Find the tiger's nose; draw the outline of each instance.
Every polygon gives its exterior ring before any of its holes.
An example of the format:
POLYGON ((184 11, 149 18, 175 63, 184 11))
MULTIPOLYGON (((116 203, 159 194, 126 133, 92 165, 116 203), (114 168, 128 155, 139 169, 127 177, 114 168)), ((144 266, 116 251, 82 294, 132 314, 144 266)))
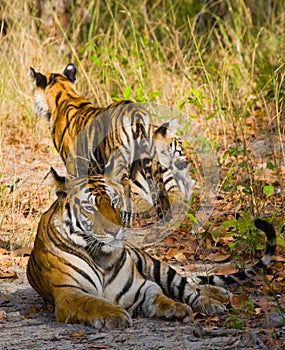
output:
POLYGON ((115 225, 113 226, 108 227, 105 231, 106 233, 111 235, 115 237, 116 237, 116 239, 122 235, 121 233, 122 229, 122 228, 115 225))

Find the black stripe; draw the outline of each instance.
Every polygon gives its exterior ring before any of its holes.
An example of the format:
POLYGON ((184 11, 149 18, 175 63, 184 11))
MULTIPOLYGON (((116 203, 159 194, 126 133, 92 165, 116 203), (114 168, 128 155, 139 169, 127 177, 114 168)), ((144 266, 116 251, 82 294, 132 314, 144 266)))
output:
POLYGON ((200 290, 198 289, 196 289, 197 294, 196 294, 194 298, 191 302, 191 305, 190 302, 190 298, 192 298, 194 293, 193 291, 193 293, 188 295, 189 296, 185 299, 185 303, 191 307, 192 307, 192 306, 197 300, 198 299, 200 298, 200 290))
MULTIPOLYGON (((165 185, 174 180, 172 176, 170 177, 169 177, 165 180, 163 180, 165 185)), ((173 185, 172 187, 174 187, 173 185)))
POLYGON ((120 256, 116 259, 116 265, 112 265, 110 268, 110 269, 112 272, 111 276, 108 279, 105 283, 105 286, 107 286, 112 283, 121 269, 124 264, 126 260, 127 255, 125 249, 123 249, 120 256))
POLYGON ((132 252, 135 253, 137 260, 135 263, 137 268, 141 275, 142 274, 144 277, 143 268, 143 260, 141 255, 137 250, 133 249, 132 248, 132 252))
POLYGON ((127 293, 127 292, 131 287, 133 285, 134 269, 134 265, 132 265, 132 270, 130 275, 127 281, 124 285, 121 291, 117 294, 115 300, 117 305, 119 302, 119 301, 123 295, 127 293))
POLYGON ((135 180, 133 182, 136 186, 137 187, 141 189, 141 190, 147 194, 148 192, 144 187, 142 182, 137 182, 139 181, 135 180))
POLYGON ((89 291, 85 290, 87 289, 82 288, 77 285, 76 286, 68 284, 52 284, 54 287, 59 288, 73 288, 81 291, 85 293, 89 293, 90 295, 89 291))
POLYGON ((88 105, 90 105, 91 108, 92 106, 92 110, 94 108, 92 104, 88 101, 83 101, 85 102, 81 102, 79 105, 75 105, 76 110, 77 109, 81 109, 88 105))
POLYGON ((161 286, 161 270, 160 272, 161 265, 159 261, 151 257, 154 265, 153 275, 155 282, 161 286))
MULTIPOLYGON (((53 254, 61 263, 69 267, 83 277, 92 284, 92 285, 96 290, 98 289, 94 281, 85 271, 74 265, 70 263, 65 259, 53 254)), ((68 273, 64 273, 60 270, 59 269, 57 265, 51 264, 51 268, 59 270, 60 274, 68 275, 71 279, 73 279, 79 286, 80 284, 80 282, 78 282, 73 274, 68 273)), ((93 270, 95 273, 98 279, 101 280, 96 270, 93 270)), ((71 254, 69 250, 66 250, 64 251, 71 254)), ((76 257, 76 254, 72 254, 75 255, 76 257)), ((53 253, 51 252, 50 252, 51 254, 53 253)))
POLYGON ((170 295, 173 296, 173 292, 172 283, 174 278, 176 274, 176 272, 173 268, 169 267, 167 273, 167 290, 168 290, 170 295))
POLYGON ((187 279, 184 277, 182 277, 180 283, 178 287, 179 294, 178 295, 178 299, 179 301, 183 301, 183 299, 185 287, 187 284, 187 279))
MULTIPOLYGON (((54 214, 56 214, 58 209, 58 201, 53 204, 54 208, 53 213, 49 218, 47 225, 48 229, 48 236, 51 242, 61 250, 67 253, 75 256, 83 261, 90 267, 101 283, 103 282, 100 277, 96 266, 88 255, 84 254, 84 251, 69 241, 65 240, 57 230, 53 223, 54 219, 54 214)), ((67 260, 63 259, 62 258, 62 263, 72 268, 84 277, 97 289, 96 285, 92 279, 86 273, 75 266, 70 264, 67 260)), ((68 208, 68 215, 71 221, 70 206, 68 202, 65 207, 68 208)), ((59 256, 53 254, 51 250, 49 252, 54 255, 57 259, 61 260, 59 256)), ((41 243, 46 246, 45 242, 41 243)), ((40 239, 38 236, 37 238, 39 241, 40 239)), ((49 210, 53 209, 51 207, 49 210)))
POLYGON ((209 276, 198 276, 199 280, 199 284, 206 284, 215 285, 214 280, 213 282, 214 278, 215 275, 211 275, 209 276))
MULTIPOLYGON (((138 302, 139 299, 142 294, 141 295, 141 290, 146 283, 148 281, 144 280, 140 287, 137 291, 135 295, 135 297, 131 305, 129 305, 131 306, 126 308, 128 312, 128 309, 138 302)), ((133 312, 133 317, 138 317, 142 312, 142 306, 145 301, 146 297, 145 292, 143 296, 143 297, 140 303, 137 307, 133 312)))
POLYGON ((59 101, 62 95, 62 91, 58 91, 60 92, 56 95, 55 102, 57 109, 58 107, 59 101))

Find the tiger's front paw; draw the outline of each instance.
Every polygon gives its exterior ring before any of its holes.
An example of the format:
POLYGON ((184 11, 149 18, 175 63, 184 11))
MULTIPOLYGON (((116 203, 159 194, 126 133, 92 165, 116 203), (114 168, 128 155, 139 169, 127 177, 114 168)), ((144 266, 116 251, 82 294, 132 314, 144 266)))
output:
POLYGON ((97 329, 101 329, 104 328, 109 330, 112 329, 123 329, 131 326, 132 325, 132 321, 130 315, 123 309, 119 307, 117 307, 117 309, 108 310, 110 311, 105 310, 103 314, 98 316, 90 321, 85 322, 85 324, 93 327, 97 329))
POLYGON ((79 323, 79 324, 91 326, 97 329, 105 328, 108 329, 112 329, 117 328, 122 329, 131 326, 132 324, 131 316, 124 309, 109 302, 103 299, 98 298, 91 296, 78 297, 70 303, 65 303, 66 307, 60 307, 65 304, 61 304, 61 306, 56 305, 56 318, 58 322, 62 322, 74 324, 79 323))
POLYGON ((193 310, 196 312, 204 312, 209 315, 225 313, 226 309, 228 304, 229 306, 231 296, 232 294, 224 288, 215 286, 206 285, 202 285, 197 289, 199 297, 195 299, 195 304, 191 305, 193 310))
POLYGON ((176 319, 180 320, 192 314, 192 310, 191 309, 188 305, 183 303, 177 302, 163 295, 158 295, 155 299, 153 304, 156 308, 156 312, 154 316, 161 318, 170 319, 176 319))

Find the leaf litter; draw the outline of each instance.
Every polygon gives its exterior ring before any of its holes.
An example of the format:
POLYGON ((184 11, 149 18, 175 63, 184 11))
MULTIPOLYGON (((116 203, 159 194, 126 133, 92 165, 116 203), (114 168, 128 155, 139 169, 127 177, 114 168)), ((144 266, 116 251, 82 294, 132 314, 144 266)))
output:
MULTIPOLYGON (((125 347, 124 349, 191 349, 230 347, 245 349, 280 349, 285 342, 284 304, 285 278, 285 248, 281 244, 278 248, 273 263, 264 276, 258 276, 241 288, 233 291, 232 308, 227 315, 210 317, 200 313, 193 315, 193 319, 182 322, 136 319, 133 327, 124 331, 99 332, 87 327, 55 323, 54 315, 46 311, 40 297, 29 285, 25 276, 25 271, 40 214, 49 206, 53 197, 51 184, 43 180, 50 166, 56 166, 64 175, 64 169, 61 161, 51 148, 46 146, 51 142, 47 134, 41 143, 36 143, 30 139, 28 133, 25 138, 12 136, 8 130, 3 139, 3 157, 5 165, 1 179, 1 205, 5 210, 1 226, 0 257, 0 324, 1 334, 0 342, 3 349, 24 349, 31 348, 52 349, 56 343, 56 349, 76 348, 81 349, 125 347), (13 206, 7 202, 13 197, 13 206)), ((220 224, 225 221, 235 219, 236 214, 247 210, 252 204, 252 196, 246 194, 247 174, 244 168, 238 168, 238 176, 233 174, 229 184, 224 181, 228 176, 232 162, 244 161, 240 159, 227 159, 221 166, 221 178, 223 185, 216 199, 214 209, 208 225, 194 235, 191 233, 192 221, 187 219, 170 234, 159 242, 146 244, 145 249, 159 259, 170 263, 184 275, 209 271, 216 273, 232 273, 238 270, 242 260, 244 265, 249 265, 260 256, 257 250, 252 256, 245 253, 242 245, 233 250, 228 247, 237 239, 228 234, 235 231, 220 224)), ((274 207, 277 223, 284 216, 283 196, 278 194, 276 183, 285 172, 267 168, 268 161, 274 163, 273 154, 266 160, 260 158, 260 150, 256 143, 253 154, 256 174, 259 172, 253 191, 261 199, 264 213, 270 214, 274 207), (265 193, 260 190, 264 185, 272 186, 277 190, 265 193)), ((281 239, 284 239, 284 231, 281 231, 281 239)))

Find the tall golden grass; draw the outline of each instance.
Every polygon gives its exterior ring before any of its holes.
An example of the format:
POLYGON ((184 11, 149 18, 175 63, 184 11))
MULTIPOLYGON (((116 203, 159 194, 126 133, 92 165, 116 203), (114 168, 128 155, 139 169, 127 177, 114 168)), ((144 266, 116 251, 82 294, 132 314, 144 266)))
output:
POLYGON ((284 99, 285 13, 281 0, 276 2, 256 1, 254 12, 246 0, 225 0, 227 11, 221 16, 217 7, 221 2, 209 1, 204 5, 193 0, 174 2, 169 0, 137 1, 102 0, 82 1, 80 10, 71 6, 69 30, 63 22, 51 0, 47 2, 57 36, 45 29, 45 20, 37 16, 36 2, 31 0, 1 1, 2 20, 0 42, 0 105, 1 117, 0 198, 3 211, 0 215, 0 229, 18 238, 19 231, 26 233, 25 243, 34 235, 39 212, 37 206, 44 208, 50 202, 50 185, 39 186, 50 165, 61 164, 58 156, 53 152, 46 122, 35 116, 32 105, 32 84, 27 74, 29 65, 43 72, 62 71, 68 62, 75 62, 79 68, 77 90, 99 105, 105 105, 115 98, 122 98, 127 93, 134 99, 138 98, 181 109, 186 114, 193 116, 210 139, 216 150, 221 172, 221 182, 225 189, 242 189, 237 194, 238 207, 242 209, 242 196, 249 190, 249 204, 253 212, 266 211, 265 201, 261 205, 257 194, 264 195, 263 185, 275 185, 278 196, 273 201, 272 212, 278 211, 283 200, 284 146, 284 99), (272 140, 273 149, 270 160, 260 161, 257 166, 251 158, 250 144, 258 139, 262 140, 266 137, 272 140), (35 161, 40 162, 39 168, 35 170, 35 161), (17 170, 27 168, 27 174, 17 170), (25 194, 30 198, 25 202, 25 194), (7 26, 4 32, 4 20, 7 26))

